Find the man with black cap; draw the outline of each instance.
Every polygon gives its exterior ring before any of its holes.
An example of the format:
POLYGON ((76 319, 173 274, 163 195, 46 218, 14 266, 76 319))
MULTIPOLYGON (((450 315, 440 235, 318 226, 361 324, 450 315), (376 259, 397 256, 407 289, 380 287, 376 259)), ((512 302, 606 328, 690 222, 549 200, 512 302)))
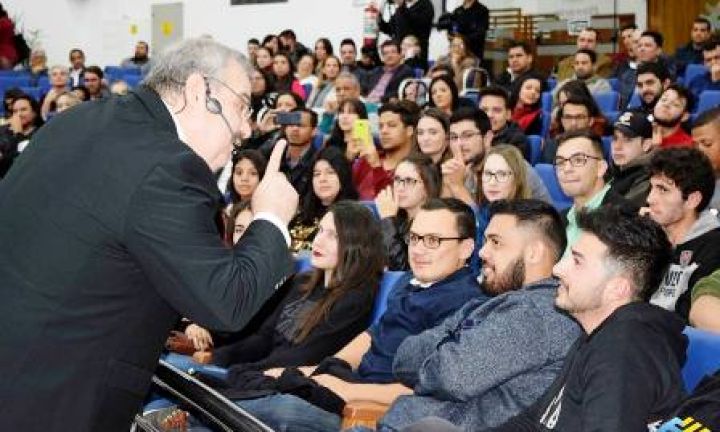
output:
POLYGON ((623 204, 631 205, 638 209, 644 206, 650 190, 649 175, 647 167, 653 153, 652 138, 652 125, 648 119, 646 114, 639 110, 629 110, 620 115, 614 125, 613 137, 611 151, 612 162, 610 188, 609 195, 623 198, 627 201, 623 204))

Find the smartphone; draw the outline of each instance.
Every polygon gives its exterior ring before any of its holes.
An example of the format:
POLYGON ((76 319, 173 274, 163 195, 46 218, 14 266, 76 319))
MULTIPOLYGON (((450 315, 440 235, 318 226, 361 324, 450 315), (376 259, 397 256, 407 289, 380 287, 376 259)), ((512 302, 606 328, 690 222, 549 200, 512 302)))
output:
POLYGON ((359 139, 363 146, 373 146, 372 136, 370 130, 370 125, 369 120, 365 119, 356 119, 353 123, 353 130, 352 135, 354 139, 359 139))
POLYGON ((276 123, 279 125, 302 125, 302 112, 296 111, 298 112, 276 112, 276 123))

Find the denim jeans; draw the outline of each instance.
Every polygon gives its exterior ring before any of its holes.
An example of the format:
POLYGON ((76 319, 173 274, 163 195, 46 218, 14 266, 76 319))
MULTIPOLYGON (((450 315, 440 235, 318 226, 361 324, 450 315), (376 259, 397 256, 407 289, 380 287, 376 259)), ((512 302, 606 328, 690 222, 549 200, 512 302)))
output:
POLYGON ((341 419, 338 415, 328 412, 292 395, 278 394, 255 399, 233 401, 238 405, 277 432, 291 431, 296 432, 335 432, 340 430, 341 424, 341 419))

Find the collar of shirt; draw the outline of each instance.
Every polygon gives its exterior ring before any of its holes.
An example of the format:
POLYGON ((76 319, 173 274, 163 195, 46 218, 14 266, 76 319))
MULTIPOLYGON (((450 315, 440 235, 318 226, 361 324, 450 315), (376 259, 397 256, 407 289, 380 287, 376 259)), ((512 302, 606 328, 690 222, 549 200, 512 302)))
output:
POLYGON ((187 141, 186 136, 182 128, 181 127, 177 117, 170 106, 165 100, 161 100, 169 112, 177 131, 178 137, 181 141, 187 144, 187 141))
POLYGON ((421 282, 417 279, 416 278, 412 278, 409 283, 410 285, 419 289, 425 289, 429 288, 436 283, 437 283, 437 281, 427 282, 421 282))
POLYGON ((409 8, 410 8, 417 4, 419 0, 407 0, 405 3, 406 7, 409 8))

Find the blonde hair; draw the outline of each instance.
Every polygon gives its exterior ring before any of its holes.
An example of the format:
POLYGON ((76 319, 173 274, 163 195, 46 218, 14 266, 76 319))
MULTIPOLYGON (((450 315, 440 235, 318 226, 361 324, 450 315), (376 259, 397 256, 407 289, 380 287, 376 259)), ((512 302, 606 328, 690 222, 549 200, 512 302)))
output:
POLYGON ((491 155, 498 155, 502 157, 508 165, 513 173, 514 187, 508 199, 527 199, 531 197, 531 191, 528 180, 528 170, 523 156, 516 147, 508 144, 501 144, 492 147, 488 150, 483 159, 476 170, 477 188, 477 197, 478 203, 482 204, 488 201, 484 195, 482 189, 482 173, 485 165, 488 159, 491 155))

